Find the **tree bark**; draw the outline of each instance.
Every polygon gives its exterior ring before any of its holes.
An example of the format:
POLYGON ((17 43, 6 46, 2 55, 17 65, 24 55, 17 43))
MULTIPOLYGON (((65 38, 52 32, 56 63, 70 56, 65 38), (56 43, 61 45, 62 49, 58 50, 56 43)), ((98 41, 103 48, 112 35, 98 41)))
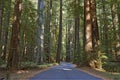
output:
POLYGON ((19 67, 19 52, 20 46, 19 48, 20 44, 20 30, 21 20, 20 22, 21 18, 21 11, 22 7, 21 9, 22 0, 16 0, 15 3, 14 10, 14 14, 12 28, 12 33, 10 43, 9 53, 8 57, 8 61, 7 66, 8 70, 17 70, 19 67))
POLYGON ((93 42, 92 35, 92 27, 91 14, 91 7, 90 9, 91 5, 91 0, 86 0, 84 1, 85 7, 85 11, 84 15, 85 13, 85 18, 84 31, 85 31, 84 34, 85 39, 83 40, 85 40, 84 43, 84 50, 86 51, 84 51, 87 56, 86 57, 86 65, 91 66, 91 62, 92 58, 91 56, 93 55, 93 45, 92 40, 93 42))
POLYGON ((75 39, 74 43, 75 41, 74 46, 74 63, 77 63, 78 64, 81 57, 80 56, 80 48, 79 35, 79 29, 80 23, 79 12, 77 12, 79 9, 79 4, 80 4, 79 0, 75 0, 75 15, 74 13, 75 19, 75 39))
POLYGON ((93 67, 96 68, 100 68, 101 69, 102 68, 101 61, 101 57, 100 48, 100 44, 99 33, 98 26, 96 12, 97 14, 96 9, 96 0, 91 0, 91 14, 92 28, 92 39, 93 37, 92 41, 93 45, 92 44, 93 50, 93 64, 94 62, 93 67))
POLYGON ((44 51, 46 56, 45 61, 45 62, 50 63, 50 54, 51 56, 50 52, 51 38, 51 34, 50 30, 51 32, 52 21, 51 23, 52 19, 52 0, 48 1, 50 2, 47 2, 47 5, 46 10, 47 8, 46 13, 46 22, 44 30, 45 34, 44 32, 44 51))
POLYGON ((71 39, 72 35, 71 37, 72 33, 72 29, 71 31, 72 27, 72 20, 68 20, 68 23, 66 31, 66 62, 70 62, 71 60, 71 50, 72 38, 71 39))
POLYGON ((62 48, 62 0, 60 0, 60 18, 59 25, 59 29, 58 42, 57 53, 56 58, 56 62, 59 63, 60 63, 60 56, 62 48))
POLYGON ((38 47, 37 50, 37 63, 39 64, 43 63, 43 59, 44 47, 44 13, 43 13, 45 5, 44 4, 44 0, 38 0, 38 30, 37 43, 38 44, 37 47, 38 47))

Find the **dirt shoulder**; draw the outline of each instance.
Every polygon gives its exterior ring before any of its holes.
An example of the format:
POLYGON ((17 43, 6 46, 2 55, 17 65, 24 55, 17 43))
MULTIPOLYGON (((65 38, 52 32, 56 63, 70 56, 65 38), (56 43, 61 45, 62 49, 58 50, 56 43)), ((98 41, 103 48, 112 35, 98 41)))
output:
MULTIPOLYGON (((27 80, 31 77, 32 77, 37 74, 41 72, 45 71, 51 68, 52 67, 47 67, 49 68, 42 69, 38 69, 24 70, 19 70, 15 72, 10 74, 9 77, 10 75, 10 79, 8 80, 27 80)), ((3 72, 1 69, 0 73, 0 77, 2 77, 6 78, 7 73, 4 69, 3 72)))
POLYGON ((104 75, 107 74, 103 71, 97 70, 92 69, 88 67, 80 67, 79 69, 82 71, 87 73, 96 77, 101 78, 104 80, 113 80, 104 75))

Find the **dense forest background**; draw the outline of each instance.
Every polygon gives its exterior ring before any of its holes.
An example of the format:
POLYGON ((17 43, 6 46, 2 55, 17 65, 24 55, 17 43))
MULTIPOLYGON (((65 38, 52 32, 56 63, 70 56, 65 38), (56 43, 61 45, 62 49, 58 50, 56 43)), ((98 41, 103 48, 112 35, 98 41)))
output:
POLYGON ((0 0, 0 66, 3 67, 7 68, 9 70, 15 70, 20 69, 25 66, 28 65, 30 66, 31 64, 38 65, 46 63, 56 63, 54 62, 60 63, 61 61, 72 62, 78 65, 79 66, 89 66, 89 67, 102 69, 103 68, 109 71, 120 71, 119 65, 120 57, 120 1, 118 0, 0 0))

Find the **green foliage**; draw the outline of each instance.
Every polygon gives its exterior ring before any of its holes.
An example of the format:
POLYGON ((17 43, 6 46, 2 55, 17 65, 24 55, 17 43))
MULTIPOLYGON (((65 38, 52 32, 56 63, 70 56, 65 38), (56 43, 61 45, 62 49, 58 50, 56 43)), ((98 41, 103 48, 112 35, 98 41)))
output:
POLYGON ((37 11, 35 7, 35 3, 34 5, 30 0, 27 0, 23 1, 23 6, 22 15, 21 22, 22 20, 21 29, 21 34, 23 38, 24 36, 27 42, 25 43, 32 44, 34 43, 32 42, 36 40, 34 39, 35 37, 34 36, 36 33, 37 19, 36 21, 37 15, 37 11))
POLYGON ((21 65, 21 69, 25 69, 36 68, 37 66, 37 64, 33 62, 28 62, 30 61, 26 62, 22 62, 21 65))
POLYGON ((120 72, 120 62, 106 62, 108 63, 104 64, 103 68, 107 71, 110 72, 120 72))
POLYGON ((108 58, 105 54, 106 53, 100 53, 102 54, 101 58, 103 63, 107 63, 105 62, 109 59, 108 58))
POLYGON ((49 63, 44 63, 39 65, 33 62, 32 62, 26 61, 28 62, 22 62, 21 65, 21 69, 34 69, 38 68, 39 69, 43 69, 49 67, 51 67, 55 65, 59 65, 56 63, 51 63, 47 64, 49 63))

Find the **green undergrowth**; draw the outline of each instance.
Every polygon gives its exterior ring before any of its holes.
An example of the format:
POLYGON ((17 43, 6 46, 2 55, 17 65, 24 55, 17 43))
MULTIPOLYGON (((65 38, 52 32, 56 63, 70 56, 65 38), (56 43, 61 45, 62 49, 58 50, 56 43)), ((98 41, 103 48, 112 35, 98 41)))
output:
POLYGON ((111 79, 114 80, 120 80, 120 63, 118 62, 106 62, 108 63, 104 64, 103 69, 107 72, 103 75, 105 75, 111 79))
POLYGON ((106 71, 111 72, 115 72, 120 73, 120 62, 117 63, 113 62, 109 62, 105 64, 104 65, 103 67, 106 71))
MULTIPOLYGON (((43 69, 49 67, 51 67, 59 64, 55 63, 47 63, 37 64, 33 62, 28 61, 26 62, 21 62, 19 68, 20 69, 24 69, 22 70, 27 69, 43 69)), ((5 69, 6 71, 6 67, 8 65, 4 62, 3 61, 0 65, 0 69, 5 69)))
POLYGON ((111 79, 109 80, 120 80, 120 73, 112 72, 100 72, 100 75, 105 77, 110 79, 107 79, 107 80, 111 79))
POLYGON ((24 69, 43 69, 49 67, 51 67, 59 64, 55 63, 47 63, 37 64, 33 62, 22 62, 21 65, 21 67, 19 68, 24 69))

